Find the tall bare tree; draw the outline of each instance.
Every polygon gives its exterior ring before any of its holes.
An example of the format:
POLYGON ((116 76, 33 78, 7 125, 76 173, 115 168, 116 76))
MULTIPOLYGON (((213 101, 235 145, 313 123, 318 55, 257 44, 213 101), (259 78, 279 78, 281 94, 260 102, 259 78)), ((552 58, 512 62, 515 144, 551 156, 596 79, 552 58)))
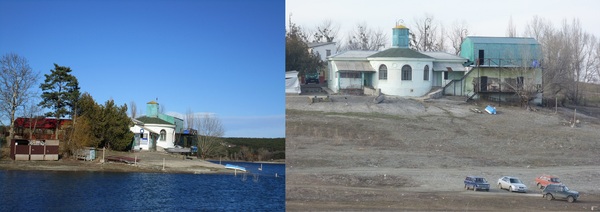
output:
POLYGON ((512 16, 510 16, 509 22, 507 27, 506 36, 509 37, 517 37, 517 34, 516 27, 513 22, 512 16))
POLYGON ((219 150, 219 148, 223 148, 222 141, 222 137, 224 134, 224 129, 219 118, 213 115, 209 114, 205 114, 196 116, 196 121, 198 128, 198 151, 200 156, 205 159, 213 154, 219 150))
POLYGON ((440 30, 437 39, 436 38, 437 42, 433 48, 434 49, 437 51, 445 52, 447 51, 445 35, 446 34, 445 27, 442 25, 441 24, 439 28, 440 30))
POLYGON ((137 107, 135 101, 131 101, 130 104, 130 112, 131 118, 136 118, 137 116, 137 107))
POLYGON ((596 48, 598 48, 598 38, 584 31, 578 19, 574 19, 569 22, 566 18, 558 28, 553 27, 551 22, 539 17, 535 17, 526 25, 525 36, 535 37, 541 45, 543 54, 542 65, 544 69, 543 73, 544 91, 545 98, 560 98, 562 104, 568 100, 574 104, 578 104, 582 97, 579 85, 583 83, 595 82, 599 80, 598 67, 600 62, 596 48))
POLYGON ((468 27, 466 21, 459 22, 455 21, 452 26, 450 31, 448 34, 448 38, 450 42, 452 48, 453 54, 458 55, 460 55, 462 42, 467 37, 469 32, 468 27))
POLYGON ((571 48, 572 62, 572 69, 570 78, 573 82, 569 88, 567 95, 568 98, 576 104, 578 104, 581 97, 580 82, 585 82, 585 74, 586 76, 585 63, 587 59, 586 51, 589 47, 590 41, 590 34, 584 32, 578 19, 574 19, 571 24, 567 27, 570 38, 569 40, 571 48))
POLYGON ((534 38, 539 41, 545 40, 544 39, 547 34, 548 36, 548 34, 552 27, 551 23, 545 19, 542 18, 536 15, 533 18, 528 24, 527 22, 525 29, 524 34, 526 37, 530 37, 534 38))
POLYGON ((343 49, 348 50, 371 50, 376 51, 385 48, 385 45, 388 40, 387 35, 381 30, 374 30, 368 27, 365 22, 361 24, 357 24, 355 28, 348 34, 348 40, 343 49))
POLYGON ((192 108, 188 108, 185 115, 184 119, 186 126, 186 128, 191 129, 196 129, 196 116, 192 110, 190 109, 192 108))
POLYGON ((38 80, 39 74, 30 67, 26 58, 20 56, 14 53, 9 53, 4 55, 0 59, 0 65, 1 69, 0 76, 0 112, 9 118, 10 122, 8 141, 13 138, 15 133, 14 129, 15 115, 19 109, 19 107, 23 107, 34 96, 38 94, 32 89, 38 80))

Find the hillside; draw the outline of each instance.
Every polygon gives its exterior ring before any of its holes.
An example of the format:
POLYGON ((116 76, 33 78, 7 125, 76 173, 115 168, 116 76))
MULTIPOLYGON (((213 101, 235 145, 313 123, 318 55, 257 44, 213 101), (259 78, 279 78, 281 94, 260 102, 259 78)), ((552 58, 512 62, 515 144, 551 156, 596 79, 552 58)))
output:
POLYGON ((561 108, 556 115, 553 110, 540 108, 535 112, 530 112, 518 107, 499 106, 497 115, 472 112, 473 107, 482 110, 488 103, 465 103, 462 98, 447 98, 423 101, 400 98, 388 98, 381 104, 373 104, 370 97, 348 96, 333 96, 332 102, 309 104, 303 96, 289 96, 286 102, 287 169, 286 190, 288 211, 309 209, 326 210, 360 209, 369 210, 543 210, 556 206, 558 210, 588 210, 595 205, 600 205, 600 192, 596 181, 600 175, 599 163, 600 121, 596 118, 580 114, 576 117, 581 121, 575 128, 568 124, 573 115, 573 111, 561 108), (559 175, 569 187, 582 193, 579 204, 566 205, 562 202, 543 200, 533 182, 534 177, 544 173, 559 175), (527 194, 514 194, 495 189, 487 193, 464 192, 462 182, 466 175, 482 175, 493 185, 501 176, 511 175, 521 178, 530 189, 527 194))

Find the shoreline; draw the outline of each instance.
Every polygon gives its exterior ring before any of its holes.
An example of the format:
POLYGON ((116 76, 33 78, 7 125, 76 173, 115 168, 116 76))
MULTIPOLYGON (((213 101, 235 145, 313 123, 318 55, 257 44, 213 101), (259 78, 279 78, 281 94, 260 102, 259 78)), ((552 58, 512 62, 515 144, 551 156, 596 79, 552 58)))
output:
MULTIPOLYGON (((106 156, 125 156, 139 159, 139 162, 135 164, 128 164, 120 162, 109 162, 101 163, 102 154, 100 150, 96 155, 101 155, 94 160, 90 161, 79 160, 71 158, 61 159, 57 161, 16 161, 4 156, 0 160, 0 170, 42 171, 62 171, 85 172, 108 172, 131 173, 176 173, 199 174, 235 174, 234 170, 227 169, 222 165, 193 157, 186 157, 178 154, 174 154, 163 152, 127 152, 107 151, 106 156)), ((260 161, 262 162, 247 162, 250 163, 255 163, 286 164, 283 162, 260 161)), ((246 162, 244 161, 222 161, 222 163, 233 162, 246 162)))
POLYGON ((222 164, 214 163, 216 160, 205 160, 194 158, 181 157, 180 155, 158 152, 140 152, 136 153, 116 152, 111 152, 111 155, 123 155, 131 157, 137 157, 140 161, 135 164, 130 164, 119 162, 109 162, 101 163, 99 157, 92 161, 86 161, 69 158, 56 161, 16 161, 9 158, 4 158, 0 159, 0 170, 35 171, 61 171, 84 172, 106 172, 129 173, 175 173, 198 174, 235 174, 235 170, 225 169, 224 164, 238 162, 260 164, 285 164, 285 162, 269 161, 250 162, 244 161, 221 161, 222 164))

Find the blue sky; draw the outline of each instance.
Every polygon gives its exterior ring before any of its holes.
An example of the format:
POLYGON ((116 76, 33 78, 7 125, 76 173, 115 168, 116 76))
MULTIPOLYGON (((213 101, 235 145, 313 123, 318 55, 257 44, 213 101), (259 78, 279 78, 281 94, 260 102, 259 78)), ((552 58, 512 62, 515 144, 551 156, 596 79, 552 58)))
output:
POLYGON ((146 103, 157 99, 164 112, 170 114, 184 114, 189 110, 198 113, 212 113, 217 115, 223 123, 226 137, 285 137, 284 51, 285 47, 285 0, 268 0, 248 1, 244 0, 174 1, 65 1, 12 1, 0 0, 0 55, 15 53, 27 59, 32 69, 40 73, 40 84, 44 79, 43 74, 49 74, 54 64, 70 67, 79 81, 82 92, 88 92, 100 105, 112 98, 119 105, 136 103, 139 114, 145 114, 146 103))

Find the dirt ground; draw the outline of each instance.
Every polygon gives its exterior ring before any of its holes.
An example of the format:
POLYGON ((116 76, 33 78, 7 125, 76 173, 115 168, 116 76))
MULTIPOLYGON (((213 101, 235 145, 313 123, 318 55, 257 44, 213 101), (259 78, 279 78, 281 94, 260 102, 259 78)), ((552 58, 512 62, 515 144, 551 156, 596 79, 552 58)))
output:
POLYGON ((309 103, 307 96, 286 96, 286 209, 290 211, 322 210, 331 211, 363 210, 392 211, 480 211, 484 210, 501 211, 563 211, 600 210, 600 145, 600 119, 581 113, 577 115, 579 123, 572 128, 569 122, 573 116, 573 110, 561 108, 555 113, 554 109, 539 108, 535 111, 527 111, 519 107, 495 105, 499 114, 475 113, 474 108, 483 111, 488 102, 465 102, 463 97, 448 97, 432 100, 387 97, 381 104, 372 103, 373 97, 336 95, 331 97, 331 102, 309 103), (534 183, 534 178, 542 174, 558 175, 569 188, 580 192, 580 199, 574 203, 544 200, 534 183), (530 188, 526 193, 513 193, 496 188, 498 178, 508 175, 518 177, 530 188), (465 175, 479 175, 485 177, 493 187, 489 192, 464 191, 463 182, 465 175))
POLYGON ((41 170, 64 171, 98 171, 121 172, 155 172, 178 173, 210 174, 215 173, 233 173, 233 171, 225 169, 223 165, 215 164, 193 157, 184 157, 183 155, 166 153, 160 151, 152 152, 148 151, 136 152, 131 153, 127 152, 107 151, 104 156, 114 155, 115 156, 125 156, 139 159, 138 164, 128 164, 120 162, 101 162, 102 156, 102 150, 96 153, 97 158, 93 161, 87 161, 71 159, 62 159, 58 161, 14 161, 9 158, 3 157, 9 155, 9 149, 3 148, 2 154, 3 158, 0 162, 0 169, 11 170, 41 170))

